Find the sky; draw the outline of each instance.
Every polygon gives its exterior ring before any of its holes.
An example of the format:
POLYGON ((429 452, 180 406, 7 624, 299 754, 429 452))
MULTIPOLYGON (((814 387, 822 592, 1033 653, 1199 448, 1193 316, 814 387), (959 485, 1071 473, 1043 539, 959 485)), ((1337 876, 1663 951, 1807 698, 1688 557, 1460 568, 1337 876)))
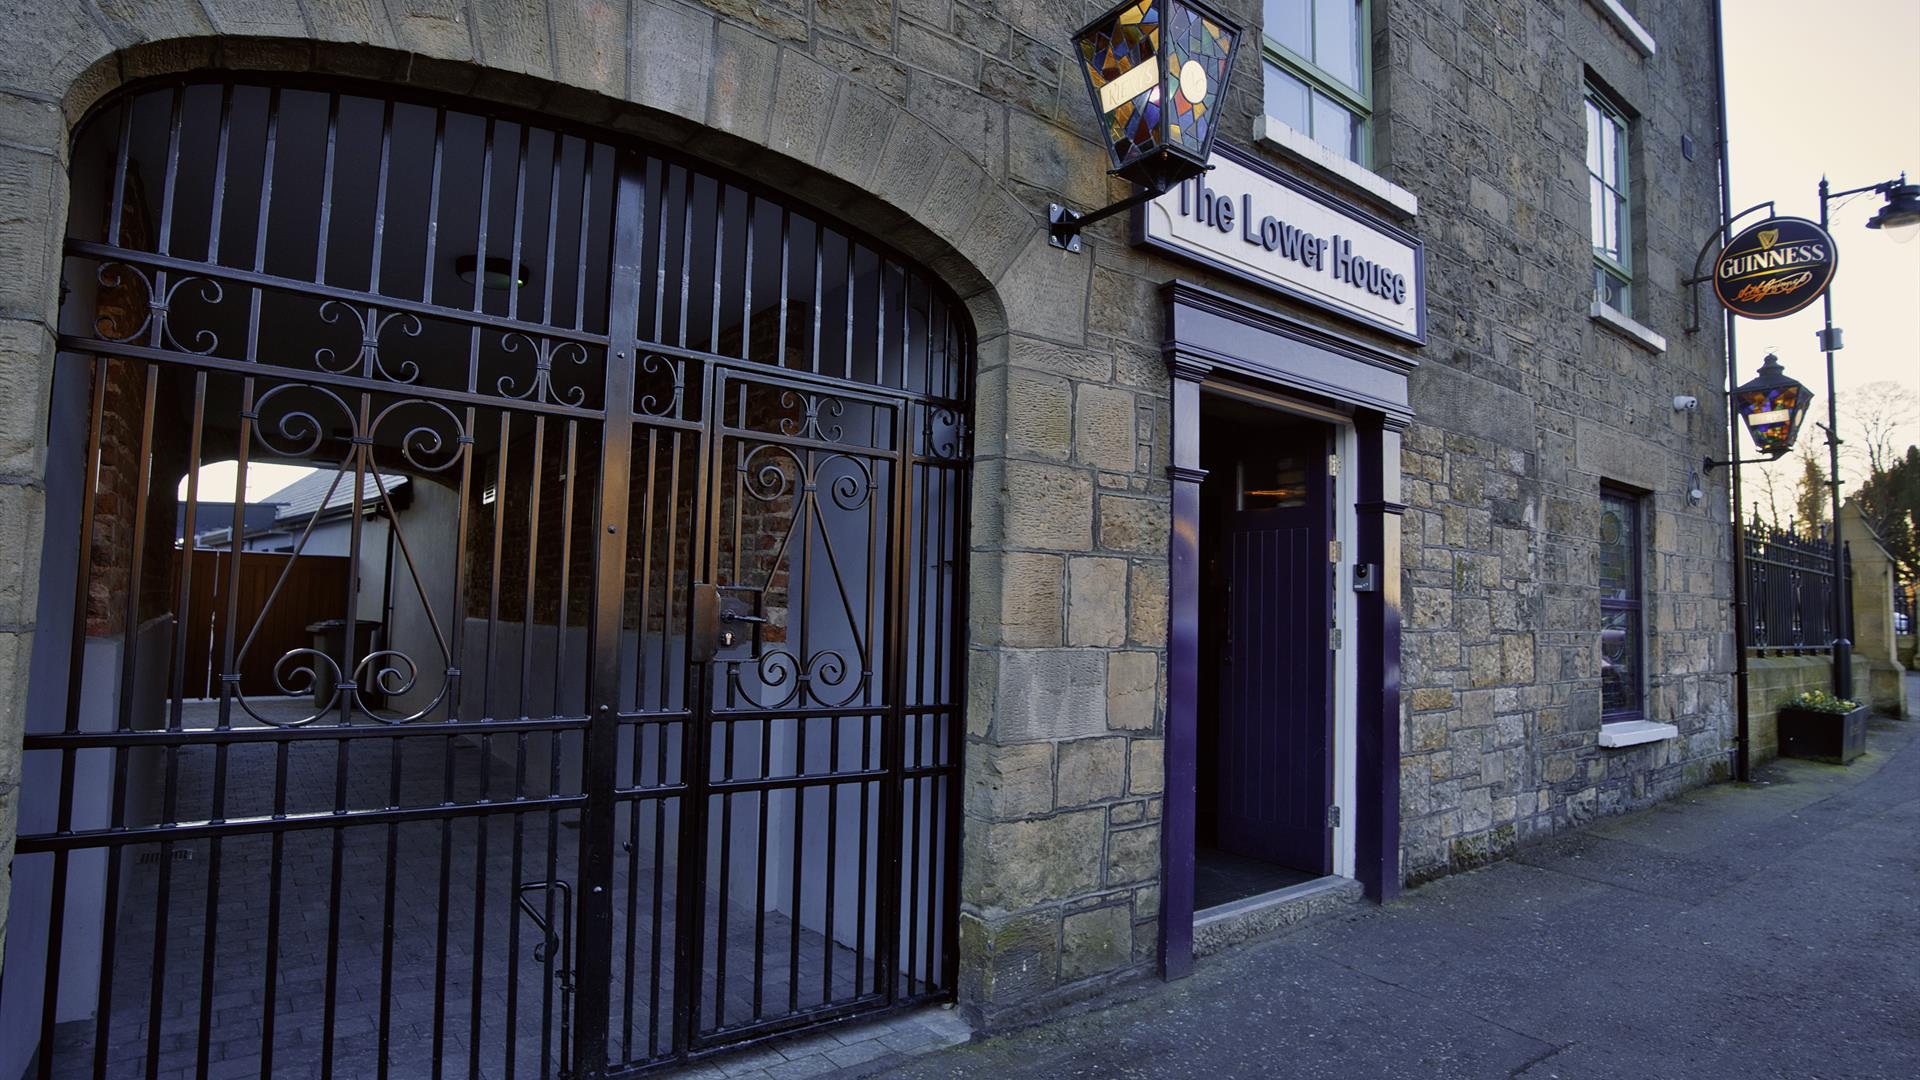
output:
MULTIPOLYGON (((314 471, 308 467, 249 462, 247 479, 247 501, 256 502, 314 471)), ((233 502, 238 479, 237 463, 231 460, 203 466, 200 472, 200 485, 197 495, 203 502, 233 502)), ((180 481, 179 498, 185 499, 186 477, 180 481)))
MULTIPOLYGON (((1818 182, 1827 174, 1835 191, 1875 184, 1906 171, 1920 184, 1920 0, 1724 0, 1731 181, 1734 211, 1771 198, 1781 214, 1818 219, 1818 182)), ((1895 381, 1920 400, 1920 237, 1902 244, 1864 226, 1884 200, 1867 193, 1830 210, 1839 265, 1832 289, 1835 325, 1844 330, 1844 347, 1834 358, 1841 436, 1855 446, 1862 386, 1895 381)), ((1824 325, 1818 302, 1796 315, 1769 321, 1741 319, 1736 332, 1742 381, 1751 376, 1768 350, 1776 351, 1788 373, 1813 388, 1818 396, 1799 441, 1825 451, 1823 435, 1812 423, 1825 418, 1825 369, 1814 335, 1824 325)), ((1901 445, 1920 442, 1920 409, 1902 428, 1901 445)), ((1865 461, 1843 460, 1842 478, 1857 479, 1865 461)), ((1800 468, 1791 458, 1769 468, 1782 479, 1800 468)), ((1750 502, 1760 476, 1749 478, 1750 502)))

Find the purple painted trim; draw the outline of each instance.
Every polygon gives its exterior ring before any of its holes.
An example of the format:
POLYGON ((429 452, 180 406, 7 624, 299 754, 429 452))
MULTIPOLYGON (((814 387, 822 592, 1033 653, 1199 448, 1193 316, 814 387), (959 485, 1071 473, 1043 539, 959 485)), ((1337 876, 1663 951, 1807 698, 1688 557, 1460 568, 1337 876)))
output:
POLYGON ((1358 469, 1356 561, 1377 565, 1378 590, 1356 594, 1357 687, 1363 688, 1356 701, 1356 815, 1355 872, 1369 898, 1383 903, 1398 897, 1401 886, 1399 853, 1400 827, 1401 546, 1399 541, 1402 505, 1384 497, 1389 490, 1397 495, 1400 454, 1399 427, 1388 417, 1370 412, 1357 416, 1358 469), (1374 686, 1381 688, 1376 695, 1363 690, 1374 686))
POLYGON ((1192 965, 1197 757, 1197 692, 1199 621, 1199 492, 1206 472, 1199 467, 1200 383, 1208 368, 1170 355, 1172 374, 1172 520, 1169 577, 1170 598, 1167 718, 1165 733, 1165 789, 1162 820, 1162 881, 1160 967, 1163 979, 1185 977, 1192 965))

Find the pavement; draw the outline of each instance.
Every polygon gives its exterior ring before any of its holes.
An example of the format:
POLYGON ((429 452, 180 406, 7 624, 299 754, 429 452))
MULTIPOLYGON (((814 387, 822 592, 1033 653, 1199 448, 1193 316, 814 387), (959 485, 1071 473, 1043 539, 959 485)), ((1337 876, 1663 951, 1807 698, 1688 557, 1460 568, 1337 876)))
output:
MULTIPOLYGON (((1188 979, 1173 984, 1141 983, 1100 1007, 915 1058, 881 1074, 898 1078, 1238 1077, 1335 1078, 1705 1078, 1840 1080, 1920 1077, 1920 722, 1874 721, 1867 756, 1846 767, 1785 760, 1763 766, 1752 785, 1721 784, 1524 849, 1513 860, 1428 884, 1389 906, 1372 906, 1201 961, 1188 979)), ((1920 676, 1913 676, 1908 697, 1920 705, 1920 676)))

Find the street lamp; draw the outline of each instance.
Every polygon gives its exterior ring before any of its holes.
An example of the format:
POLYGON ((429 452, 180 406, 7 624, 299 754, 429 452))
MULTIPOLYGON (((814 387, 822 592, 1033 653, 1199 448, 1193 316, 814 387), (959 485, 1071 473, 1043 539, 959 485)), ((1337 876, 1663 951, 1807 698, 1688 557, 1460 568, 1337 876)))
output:
MULTIPOLYGON (((1837 432, 1837 399, 1834 389, 1834 353, 1842 347, 1839 330, 1833 326, 1831 288, 1823 292, 1824 328, 1818 333, 1819 346, 1825 354, 1828 394, 1826 433, 1829 450, 1829 476, 1831 515, 1831 556, 1834 579, 1833 693, 1847 699, 1852 693, 1851 644, 1848 634, 1851 600, 1844 576, 1844 550, 1840 526, 1840 510, 1839 439, 1837 432)), ((1900 242, 1908 241, 1920 227, 1920 186, 1908 184, 1904 171, 1898 178, 1839 192, 1832 191, 1825 176, 1819 183, 1820 226, 1827 229, 1832 200, 1869 192, 1883 195, 1886 202, 1866 226, 1886 232, 1900 242)))
POLYGON ((1165 193, 1177 184, 1205 171, 1240 32, 1238 26, 1194 0, 1126 0, 1076 33, 1072 39, 1116 175, 1144 190, 1097 211, 1082 214, 1055 203, 1049 206, 1050 240, 1054 246, 1077 252, 1080 248, 1079 232, 1084 226, 1165 193))
POLYGON ((1867 228, 1883 230, 1898 243, 1909 243, 1920 234, 1920 185, 1906 183, 1905 173, 1889 186, 1876 186, 1875 190, 1885 187, 1886 203, 1867 224, 1867 228))

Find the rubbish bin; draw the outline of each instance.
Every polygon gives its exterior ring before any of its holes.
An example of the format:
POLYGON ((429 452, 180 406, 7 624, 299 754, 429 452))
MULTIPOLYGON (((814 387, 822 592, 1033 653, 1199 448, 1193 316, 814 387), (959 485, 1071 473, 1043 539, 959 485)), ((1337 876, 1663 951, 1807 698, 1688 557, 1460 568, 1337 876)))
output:
MULTIPOLYGON (((313 635, 313 648, 342 665, 342 674, 351 677, 354 665, 376 650, 375 639, 382 625, 378 620, 354 620, 354 641, 350 651, 346 646, 345 638, 348 619, 330 619, 309 624, 306 629, 313 635)), ((329 665, 316 663, 313 687, 314 700, 317 707, 327 706, 335 694, 335 677, 329 665)), ((367 682, 373 685, 359 686, 361 703, 369 707, 384 706, 384 698, 370 668, 367 682)))

